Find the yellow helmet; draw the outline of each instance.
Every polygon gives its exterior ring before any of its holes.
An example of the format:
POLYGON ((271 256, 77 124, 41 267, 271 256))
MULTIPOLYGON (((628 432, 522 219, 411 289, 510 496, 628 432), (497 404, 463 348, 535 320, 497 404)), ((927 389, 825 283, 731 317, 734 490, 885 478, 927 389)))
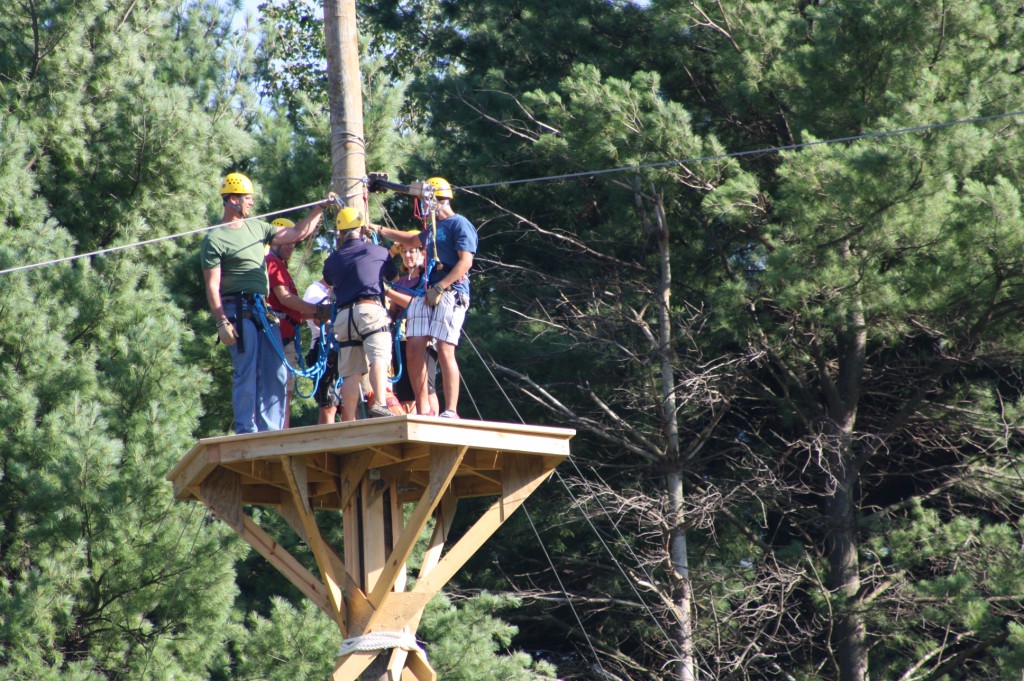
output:
POLYGON ((336 229, 339 231, 345 231, 361 227, 364 223, 362 212, 357 209, 346 206, 339 211, 336 220, 336 229))
MULTIPOLYGON (((398 256, 402 254, 403 250, 403 243, 395 242, 389 251, 391 256, 398 256)), ((412 228, 414 229, 404 230, 407 234, 420 234, 423 230, 418 228, 412 228)))
POLYGON ((227 175, 224 179, 220 192, 221 195, 238 194, 254 194, 254 190, 252 182, 248 177, 240 173, 234 172, 227 175))
POLYGON ((272 225, 279 228, 291 228, 295 226, 294 222, 286 218, 281 217, 276 219, 271 222, 272 225))
POLYGON ((453 199, 453 192, 450 183, 442 177, 431 177, 426 182, 434 187, 434 197, 442 199, 453 199))

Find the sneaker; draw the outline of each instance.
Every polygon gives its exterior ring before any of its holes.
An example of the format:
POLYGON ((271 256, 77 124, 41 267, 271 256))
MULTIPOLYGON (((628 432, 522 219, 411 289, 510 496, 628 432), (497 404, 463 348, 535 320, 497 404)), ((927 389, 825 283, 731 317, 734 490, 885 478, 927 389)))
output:
POLYGON ((368 416, 371 418, 395 416, 395 415, 387 406, 379 404, 374 404, 373 406, 367 409, 368 416))
POLYGON ((389 393, 386 400, 386 405, 394 415, 405 415, 406 411, 398 400, 393 394, 389 393))
POLYGON ((453 410, 445 410, 438 416, 441 418, 457 419, 456 420, 460 419, 459 415, 453 410))

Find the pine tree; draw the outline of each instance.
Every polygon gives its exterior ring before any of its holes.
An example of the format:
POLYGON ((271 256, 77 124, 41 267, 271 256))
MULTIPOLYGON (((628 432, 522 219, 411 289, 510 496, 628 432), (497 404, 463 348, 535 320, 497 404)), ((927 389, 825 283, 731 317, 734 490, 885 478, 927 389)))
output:
MULTIPOLYGON (((223 644, 233 627, 231 607, 236 594, 232 561, 240 547, 199 508, 175 503, 164 476, 194 441, 206 374, 188 361, 196 340, 168 290, 180 245, 167 245, 5 274, 0 285, 0 424, 0 666, 6 679, 205 679, 209 669, 227 665, 223 644)), ((4 146, 0 168, 1 268, 11 268, 68 256, 80 251, 178 232, 189 219, 205 225, 209 191, 232 147, 237 150, 248 138, 225 113, 235 104, 215 61, 194 58, 191 71, 172 61, 187 46, 228 35, 228 19, 214 4, 53 2, 5 5, 0 12, 6 48, 0 61, 4 146), (223 152, 208 152, 214 138, 225 141, 223 152)), ((206 56, 224 60, 230 53, 222 49, 206 56)))
MULTIPOLYGON (((636 39, 617 44, 614 31, 593 31, 601 50, 557 21, 562 8, 538 3, 447 3, 432 52, 441 68, 413 88, 430 112, 430 128, 440 141, 425 162, 454 169, 456 184, 489 183, 576 172, 567 181, 486 188, 459 208, 489 229, 481 258, 485 293, 474 302, 485 353, 496 357, 555 421, 594 433, 597 441, 576 454, 601 468, 582 473, 578 490, 626 564, 633 590, 588 558, 593 544, 553 517, 547 530, 577 550, 561 559, 581 578, 570 587, 589 608, 584 627, 615 646, 596 646, 620 675, 655 679, 677 655, 670 646, 648 647, 640 591, 660 604, 673 595, 672 526, 684 519, 698 626, 692 633, 700 672, 715 677, 867 678, 996 675, 1019 657, 1014 618, 992 604, 1018 604, 1016 583, 986 579, 969 546, 1000 546, 1011 564, 1020 550, 998 539, 1017 526, 1022 500, 1011 481, 1019 472, 1020 244, 1019 154, 1009 120, 781 153, 749 154, 756 149, 1015 111, 1020 17, 1012 4, 736 2, 595 7, 578 26, 627 25, 636 39), (658 501, 671 474, 656 454, 672 451, 672 427, 678 430, 687 493, 683 514, 658 501), (740 160, 682 163, 670 171, 587 177, 586 170, 712 155, 724 150, 745 152, 740 160), (670 264, 672 345, 666 346, 656 270, 670 264), (636 617, 604 617, 593 584, 625 596, 636 617), (923 549, 918 545, 942 520, 963 528, 923 549), (678 400, 673 425, 662 421, 664 385, 678 400), (607 527, 608 511, 634 531, 627 538, 607 527), (953 608, 933 608, 937 588, 953 608), (569 61, 592 65, 569 73, 569 61)), ((657 639, 679 619, 672 609, 655 608, 657 639)), ((497 561, 532 566, 519 543, 497 561)), ((389 19, 413 35, 415 28, 393 3, 389 19)))

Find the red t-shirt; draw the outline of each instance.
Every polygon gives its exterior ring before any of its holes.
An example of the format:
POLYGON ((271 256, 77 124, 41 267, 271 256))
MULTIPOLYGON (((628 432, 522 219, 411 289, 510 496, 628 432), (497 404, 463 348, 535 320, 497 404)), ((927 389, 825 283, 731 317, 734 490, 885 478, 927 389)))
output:
POLYGON ((301 323, 301 317, 293 310, 284 306, 277 297, 274 291, 276 286, 284 286, 293 295, 297 295, 297 289, 284 261, 272 253, 267 253, 266 260, 270 290, 268 298, 269 305, 273 310, 285 314, 287 318, 281 319, 281 334, 283 339, 289 339, 295 336, 295 326, 301 323))

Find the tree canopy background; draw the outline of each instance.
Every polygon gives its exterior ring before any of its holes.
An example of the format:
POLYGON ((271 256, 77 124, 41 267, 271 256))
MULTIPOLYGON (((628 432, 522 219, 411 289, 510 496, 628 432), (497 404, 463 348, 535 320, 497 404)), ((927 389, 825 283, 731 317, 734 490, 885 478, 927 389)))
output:
MULTIPOLYGON (((404 181, 442 174, 456 186, 455 208, 477 224, 481 237, 461 361, 468 389, 465 416, 576 427, 572 459, 432 605, 420 633, 444 679, 1019 679, 1024 666, 1021 441, 1022 158, 1018 138, 1022 63, 1021 7, 1001 0, 706 2, 384 0, 360 5, 368 166, 404 181), (988 120, 886 136, 875 133, 988 116, 988 120)), ((163 477, 198 437, 227 432, 231 365, 216 345, 192 238, 0 276, 0 662, 5 677, 27 679, 324 678, 338 645, 329 623, 201 510, 174 503, 163 477)), ((218 180, 231 169, 254 177, 261 211, 300 205, 329 188, 328 117, 317 11, 295 0, 268 1, 259 26, 233 23, 240 7, 211 1, 53 0, 0 7, 0 219, 0 269, 197 229, 216 222, 218 180)), ((373 215, 413 227, 407 199, 373 195, 373 215)), ((324 252, 310 247, 292 257, 300 289, 317 277, 324 252)), ((315 423, 314 407, 299 403, 292 424, 315 423)))

